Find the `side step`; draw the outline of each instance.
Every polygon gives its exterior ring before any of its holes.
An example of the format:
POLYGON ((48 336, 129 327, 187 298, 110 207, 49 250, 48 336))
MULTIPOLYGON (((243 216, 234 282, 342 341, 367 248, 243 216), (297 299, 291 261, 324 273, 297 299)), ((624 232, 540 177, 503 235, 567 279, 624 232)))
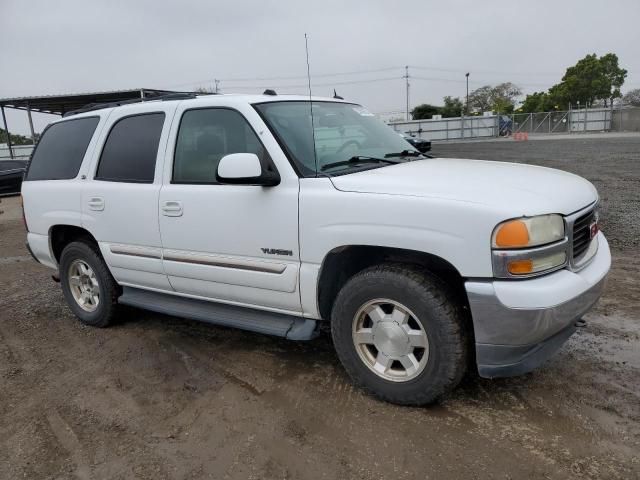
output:
POLYGON ((317 321, 295 316, 200 300, 187 298, 129 287, 124 287, 119 303, 141 308, 165 314, 197 320, 218 325, 228 326, 270 335, 284 337, 291 340, 310 340, 318 336, 317 321))

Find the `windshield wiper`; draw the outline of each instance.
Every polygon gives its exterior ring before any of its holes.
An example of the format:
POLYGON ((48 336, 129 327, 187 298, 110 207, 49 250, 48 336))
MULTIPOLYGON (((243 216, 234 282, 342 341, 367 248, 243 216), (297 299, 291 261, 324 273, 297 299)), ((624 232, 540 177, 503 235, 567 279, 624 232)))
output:
POLYGON ((365 163, 377 163, 394 164, 401 163, 398 161, 390 160, 386 158, 380 158, 365 156, 357 155, 359 156, 354 156, 346 160, 337 162, 330 163, 322 166, 320 171, 324 171, 331 168, 341 166, 353 165, 365 163))
POLYGON ((388 153, 384 155, 385 158, 398 157, 416 157, 424 155, 418 151, 411 150, 403 150, 403 151, 396 153, 388 153))

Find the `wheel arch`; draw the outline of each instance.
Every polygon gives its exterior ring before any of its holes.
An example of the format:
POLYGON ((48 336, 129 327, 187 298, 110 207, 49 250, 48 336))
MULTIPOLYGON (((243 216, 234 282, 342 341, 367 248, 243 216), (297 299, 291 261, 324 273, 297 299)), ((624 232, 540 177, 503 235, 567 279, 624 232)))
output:
POLYGON ((468 310, 468 301, 464 284, 465 280, 455 266, 442 257, 426 252, 392 247, 361 245, 345 245, 333 249, 326 254, 320 267, 317 284, 316 298, 319 314, 322 319, 330 320, 333 305, 339 291, 352 276, 369 267, 383 263, 396 263, 417 266, 428 271, 446 283, 456 301, 468 310))
POLYGON ((94 236, 89 231, 82 227, 76 225, 64 224, 57 224, 50 227, 48 235, 52 256, 59 265, 62 252, 66 245, 74 241, 81 240, 94 244, 97 248, 98 243, 94 236))

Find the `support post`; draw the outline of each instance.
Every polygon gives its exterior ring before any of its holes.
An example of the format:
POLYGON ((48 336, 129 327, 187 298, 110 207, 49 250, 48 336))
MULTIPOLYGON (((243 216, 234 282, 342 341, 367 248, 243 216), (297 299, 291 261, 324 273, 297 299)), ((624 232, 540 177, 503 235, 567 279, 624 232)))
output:
POLYGON ((409 90, 410 86, 409 81, 409 67, 405 65, 405 73, 404 77, 406 81, 405 85, 406 89, 406 120, 408 123, 409 119, 409 90))
POLYGON ((35 146, 36 142, 36 138, 32 119, 32 115, 29 104, 28 106, 27 104, 27 112, 30 129, 32 141, 33 141, 33 145, 35 146))
POLYGON ((0 108, 2 116, 4 128, 5 131, 7 136, 7 145, 9 150, 9 154, 11 159, 14 159, 13 151, 10 137, 10 133, 8 127, 5 114, 4 106, 0 106, 0 108))

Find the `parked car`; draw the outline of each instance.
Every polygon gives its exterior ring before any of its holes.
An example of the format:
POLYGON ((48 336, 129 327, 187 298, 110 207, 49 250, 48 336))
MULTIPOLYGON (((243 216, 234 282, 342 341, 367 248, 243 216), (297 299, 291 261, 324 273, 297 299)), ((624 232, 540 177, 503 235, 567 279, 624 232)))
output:
POLYGON ((426 158, 361 106, 334 99, 313 99, 314 123, 310 118, 309 97, 266 95, 213 95, 90 109, 55 122, 46 129, 34 153, 22 189, 28 246, 36 260, 57 271, 64 296, 72 312, 85 324, 103 328, 113 321, 121 304, 299 340, 314 339, 322 322, 328 322, 338 357, 354 382, 389 402, 418 405, 432 402, 457 385, 469 367, 484 377, 518 376, 539 366, 576 331, 576 323, 600 297, 611 260, 607 239, 598 229, 598 194, 591 183, 573 174, 542 167, 486 161, 426 158))
POLYGON ((399 135, 412 145, 416 149, 422 153, 425 153, 431 150, 431 141, 417 137, 409 132, 405 132, 403 133, 399 133, 399 135))
POLYGON ((0 196, 11 195, 16 195, 20 193, 24 173, 25 173, 28 161, 23 160, 0 160, 0 196))

